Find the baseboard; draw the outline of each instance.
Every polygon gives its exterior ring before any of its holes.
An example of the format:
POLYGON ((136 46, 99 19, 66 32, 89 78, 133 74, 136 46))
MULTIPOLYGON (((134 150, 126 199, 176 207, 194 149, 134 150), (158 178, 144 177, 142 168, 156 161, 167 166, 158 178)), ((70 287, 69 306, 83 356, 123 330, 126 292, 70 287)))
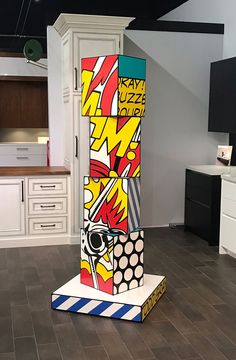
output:
POLYGON ((71 237, 68 235, 60 235, 62 236, 57 236, 51 237, 53 236, 47 237, 27 237, 29 236, 21 237, 14 237, 0 238, 0 248, 4 248, 25 247, 39 246, 58 245, 66 245, 71 244, 71 237))
POLYGON ((230 256, 236 259, 236 254, 228 249, 224 247, 221 247, 219 252, 222 256, 223 255, 225 254, 230 256))
POLYGON ((140 226, 144 229, 146 229, 151 228, 149 229, 154 228, 158 228, 169 227, 169 224, 164 224, 162 225, 154 225, 144 226, 146 225, 140 226))
POLYGON ((183 228, 184 227, 184 223, 182 222, 171 222, 173 223, 169 223, 169 227, 172 228, 183 228))
POLYGON ((70 236, 70 242, 72 245, 76 244, 80 244, 80 234, 74 234, 70 236))

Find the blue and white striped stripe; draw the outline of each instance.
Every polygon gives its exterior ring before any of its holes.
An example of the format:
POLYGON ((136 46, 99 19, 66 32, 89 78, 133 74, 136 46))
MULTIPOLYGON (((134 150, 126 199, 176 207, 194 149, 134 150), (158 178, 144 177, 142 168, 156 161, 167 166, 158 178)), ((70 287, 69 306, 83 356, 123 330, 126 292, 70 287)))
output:
POLYGON ((125 304, 118 303, 106 301, 81 298, 73 297, 64 295, 60 295, 52 294, 52 309, 61 310, 80 313, 107 317, 133 321, 138 322, 142 322, 141 310, 140 306, 125 304))
POLYGON ((129 181, 129 188, 128 199, 129 203, 128 222, 129 232, 130 232, 139 227, 140 227, 140 178, 130 178, 129 181))

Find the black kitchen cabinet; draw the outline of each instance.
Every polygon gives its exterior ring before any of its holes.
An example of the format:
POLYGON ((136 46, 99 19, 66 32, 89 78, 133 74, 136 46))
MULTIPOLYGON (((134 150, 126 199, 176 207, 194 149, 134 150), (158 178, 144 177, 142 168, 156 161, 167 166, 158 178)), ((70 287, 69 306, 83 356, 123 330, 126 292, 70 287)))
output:
POLYGON ((219 245, 220 212, 221 186, 221 175, 212 175, 195 171, 186 168, 185 179, 185 218, 184 223, 186 231, 190 231, 207 241, 209 245, 219 245))

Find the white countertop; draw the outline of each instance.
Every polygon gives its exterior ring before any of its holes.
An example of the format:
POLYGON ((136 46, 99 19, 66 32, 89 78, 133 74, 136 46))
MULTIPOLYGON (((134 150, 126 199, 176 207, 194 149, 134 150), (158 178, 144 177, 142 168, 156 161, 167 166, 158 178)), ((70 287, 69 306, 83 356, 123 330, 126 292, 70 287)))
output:
POLYGON ((234 172, 234 175, 229 174, 225 174, 221 175, 221 178, 224 180, 231 182, 236 183, 236 175, 234 172))
POLYGON ((229 176, 235 176, 236 178, 236 166, 228 166, 210 165, 189 165, 191 166, 187 166, 187 169, 206 174, 211 175, 223 175, 223 174, 229 178, 229 176))

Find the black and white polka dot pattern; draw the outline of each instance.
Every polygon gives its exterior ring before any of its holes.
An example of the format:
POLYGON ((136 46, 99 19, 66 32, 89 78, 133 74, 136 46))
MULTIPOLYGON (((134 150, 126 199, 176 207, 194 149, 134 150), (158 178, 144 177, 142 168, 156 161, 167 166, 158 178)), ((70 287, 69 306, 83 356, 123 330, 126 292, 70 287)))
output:
POLYGON ((130 290, 143 285, 143 261, 144 239, 144 231, 140 229, 130 233, 131 234, 117 236, 114 240, 114 284, 113 289, 114 295, 125 291, 130 290))

